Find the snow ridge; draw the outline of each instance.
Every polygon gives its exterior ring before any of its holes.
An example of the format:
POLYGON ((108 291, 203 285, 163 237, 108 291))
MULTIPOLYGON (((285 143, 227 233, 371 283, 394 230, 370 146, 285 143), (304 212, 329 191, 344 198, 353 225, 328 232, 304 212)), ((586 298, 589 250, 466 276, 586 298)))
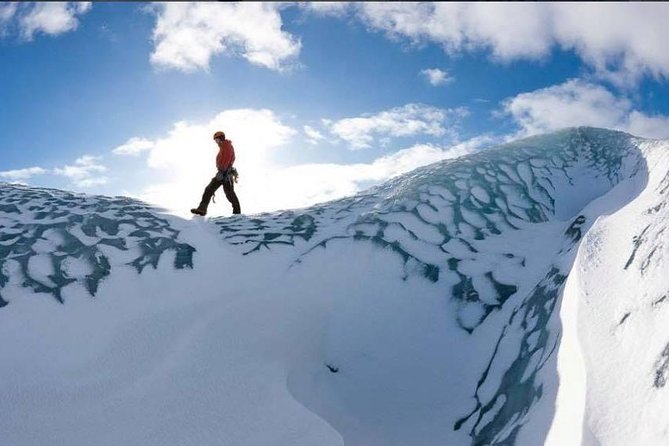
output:
MULTIPOLYGON (((32 304, 21 303, 29 297, 50 294, 66 313, 72 296, 89 295, 103 300, 91 312, 113 299, 122 276, 125 306, 151 301, 131 310, 137 320, 153 320, 160 310, 143 289, 159 289, 166 308, 182 308, 194 318, 172 349, 159 343, 155 352, 168 351, 158 366, 148 362, 143 379, 146 397, 168 395, 180 384, 171 376, 192 371, 193 405, 224 413, 243 407, 258 414, 250 426, 231 421, 206 426, 212 439, 227 435, 228 444, 263 444, 280 434, 294 444, 376 445, 499 445, 560 444, 560 438, 578 438, 573 422, 583 422, 583 444, 629 444, 642 436, 651 444, 662 444, 666 435, 641 421, 622 430, 609 427, 622 422, 626 409, 615 402, 623 398, 637 411, 669 403, 662 391, 669 375, 669 331, 664 328, 668 247, 664 240, 669 207, 669 156, 666 142, 644 140, 620 132, 582 127, 529 138, 471 155, 426 166, 357 195, 303 209, 266 214, 186 222, 137 201, 124 198, 93 197, 7 184, 0 185, 0 326, 17 328, 32 304), (245 370, 243 388, 272 388, 273 399, 212 399, 211 390, 198 385, 224 375, 215 367, 229 367, 224 358, 252 356, 263 367, 245 370), (607 369, 624 365, 624 355, 637 356, 647 378, 640 396, 619 389, 607 369), (233 306, 242 319, 232 322, 249 342, 216 347, 217 320, 228 320, 233 306), (636 352, 632 335, 620 338, 629 327, 656 339, 647 354, 636 352), (287 421, 274 419, 259 408, 274 407, 287 421), (582 361, 585 378, 569 371, 575 361, 582 361), (216 349, 216 358, 188 353, 216 349), (219 282, 220 268, 236 280, 219 282), (631 281, 640 293, 622 293, 631 281), (178 292, 202 288, 202 296, 178 292), (564 330, 569 330, 567 347, 561 348, 564 330), (561 315, 562 298, 573 299, 561 315), (265 368, 277 370, 272 376, 259 372, 265 368)), ((113 401, 119 413, 131 411, 138 380, 103 382, 99 388, 118 388, 113 401)), ((16 365, 0 367, 0 382, 16 383, 7 394, 21 395, 16 379, 27 358, 4 345, 6 357, 16 359, 16 365)), ((44 435, 69 445, 86 436, 81 432, 69 436, 44 423, 44 435)), ((155 413, 133 432, 146 436, 146 431, 170 430, 155 413)), ((0 421, 0 429, 24 441, 21 433, 0 421)), ((106 341, 88 346, 104 359, 106 341)), ((627 366, 630 381, 638 382, 637 369, 627 366)), ((31 380, 44 386, 42 375, 31 371, 31 380)), ((177 437, 161 436, 161 444, 177 443, 177 437)), ((106 432, 109 445, 121 438, 106 432)), ((66 411, 65 403, 53 402, 57 411, 66 411)), ((174 417, 186 409, 170 405, 174 417)), ((12 406, 0 405, 0 411, 12 414, 12 406)), ((221 393, 230 383, 220 382, 221 393)))

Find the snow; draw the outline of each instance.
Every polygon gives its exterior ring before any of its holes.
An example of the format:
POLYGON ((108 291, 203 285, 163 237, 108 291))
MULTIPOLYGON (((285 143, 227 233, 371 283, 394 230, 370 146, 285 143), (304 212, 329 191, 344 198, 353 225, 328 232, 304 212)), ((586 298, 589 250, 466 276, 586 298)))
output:
POLYGON ((471 194, 478 200, 484 203, 489 203, 490 201, 490 197, 486 190, 482 188, 482 187, 478 185, 474 185, 471 189, 471 194))
POLYGON ((666 377, 669 373, 669 298, 666 232, 669 210, 669 142, 637 139, 623 133, 589 128, 575 128, 523 140, 457 159, 425 166, 358 195, 304 209, 240 217, 184 220, 128 198, 90 197, 59 191, 0 183, 0 429, 3 445, 351 445, 355 446, 507 444, 658 445, 668 443, 666 377))
POLYGON ((665 207, 657 212, 648 212, 662 203, 667 203, 667 195, 660 192, 663 178, 667 175, 669 156, 666 145, 646 143, 642 148, 650 168, 647 183, 641 193, 617 212, 599 220, 595 232, 589 233, 582 247, 579 281, 582 297, 579 301, 578 327, 587 376, 585 420, 590 439, 585 445, 666 444, 669 425, 663 414, 669 406, 669 397, 655 378, 661 369, 661 359, 666 345, 669 317, 662 304, 652 305, 669 291, 667 279, 669 266, 666 261, 668 250, 663 234, 669 216, 665 207), (645 240, 640 244, 632 263, 626 267, 634 247, 634 239, 643 232, 647 227, 645 240), (653 256, 644 269, 644 259, 653 256))
POLYGON ((555 415, 545 442, 546 446, 576 445, 580 444, 583 434, 586 389, 587 385, 585 365, 578 334, 578 305, 581 298, 581 291, 578 286, 579 280, 579 268, 575 266, 566 282, 560 314, 563 333, 557 359, 557 370, 560 384, 555 401, 555 415))

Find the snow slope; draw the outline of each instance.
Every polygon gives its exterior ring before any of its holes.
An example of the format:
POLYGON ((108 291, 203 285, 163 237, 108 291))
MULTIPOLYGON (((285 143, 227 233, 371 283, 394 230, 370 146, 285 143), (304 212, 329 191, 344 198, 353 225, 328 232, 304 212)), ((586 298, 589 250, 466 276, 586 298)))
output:
POLYGON ((602 129, 576 128, 527 139, 424 167, 355 196, 303 209, 244 217, 184 220, 127 198, 94 197, 14 185, 0 184, 0 442, 4 445, 446 445, 660 445, 669 443, 667 380, 669 375, 669 290, 666 233, 669 193, 669 144, 602 129))

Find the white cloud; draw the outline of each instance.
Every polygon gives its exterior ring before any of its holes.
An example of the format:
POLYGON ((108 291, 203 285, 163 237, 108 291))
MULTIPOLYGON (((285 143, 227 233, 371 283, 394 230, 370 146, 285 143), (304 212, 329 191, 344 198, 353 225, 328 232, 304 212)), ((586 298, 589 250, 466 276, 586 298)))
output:
POLYGON ((304 9, 317 15, 324 16, 342 17, 347 15, 350 9, 349 7, 352 2, 345 2, 330 1, 326 2, 300 2, 299 6, 304 9))
POLYGON ((8 171, 0 172, 0 177, 11 181, 22 182, 24 183, 33 177, 39 175, 54 175, 67 178, 75 187, 86 188, 107 184, 110 179, 104 175, 107 171, 106 167, 100 163, 102 157, 89 155, 85 155, 75 160, 73 164, 69 164, 59 168, 47 169, 40 167, 32 167, 8 171))
POLYGON ((604 87, 577 80, 570 80, 565 83, 527 93, 520 94, 504 102, 504 110, 511 114, 521 127, 528 134, 542 133, 565 127, 578 126, 611 127, 620 122, 629 111, 631 104, 626 99, 618 99, 604 87))
POLYGON ((669 139, 669 116, 661 115, 651 116, 633 109, 626 118, 626 127, 627 131, 635 135, 661 139, 669 139))
POLYGON ((23 38, 31 41, 35 34, 41 32, 48 35, 56 35, 71 31, 77 28, 79 23, 77 16, 85 13, 91 8, 91 2, 46 2, 44 3, 35 3, 28 6, 22 11, 18 17, 20 31, 23 38))
POLYGON ((420 72, 428 81, 431 85, 436 86, 443 85, 451 82, 455 79, 448 72, 437 68, 432 68, 430 69, 425 69, 420 72))
POLYGON ((554 38, 561 47, 573 49, 602 76, 621 85, 634 83, 643 75, 648 74, 655 77, 669 78, 669 54, 666 50, 665 42, 669 41, 669 2, 594 3, 554 4, 556 19, 554 23, 554 38))
POLYGON ((155 45, 150 61, 156 66, 189 71, 208 69, 211 57, 217 54, 239 55, 253 64, 280 71, 290 66, 299 54, 301 47, 300 41, 282 29, 282 21, 279 11, 281 3, 250 2, 252 3, 165 3, 157 4, 154 9, 158 19, 152 34, 155 45))
POLYGON ((452 118, 456 119, 465 115, 467 112, 465 108, 445 109, 419 104, 408 104, 404 106, 395 108, 372 115, 368 114, 358 117, 341 119, 335 122, 323 121, 331 133, 348 142, 353 149, 369 148, 374 141, 376 137, 398 137, 418 135, 429 135, 435 137, 446 135, 449 130, 445 127, 446 121, 452 118))
POLYGON ((18 7, 17 3, 5 3, 0 5, 0 35, 2 35, 4 28, 11 20, 16 12, 18 7))
POLYGON ((99 186, 107 184, 110 180, 108 178, 103 176, 97 177, 91 176, 91 177, 74 180, 73 183, 75 186, 83 188, 90 188, 95 186, 99 186))
POLYGON ((547 132, 566 127, 579 126, 593 126, 621 130, 639 136, 653 138, 669 138, 669 116, 650 116, 634 109, 631 101, 624 97, 618 97, 602 86, 578 80, 570 80, 562 84, 518 95, 505 101, 503 105, 504 111, 514 119, 521 129, 518 136, 523 136, 547 132))
POLYGON ((271 201, 267 209, 282 209, 299 208, 352 195, 371 186, 379 184, 391 178, 408 172, 416 168, 446 159, 457 158, 474 152, 492 140, 488 136, 482 136, 451 147, 445 147, 429 144, 419 144, 376 159, 369 163, 343 164, 309 164, 293 166, 277 172, 275 183, 279 186, 271 191, 271 201))
MULTIPOLYGON (((469 153, 488 141, 485 137, 465 142, 453 147, 424 144, 416 145, 369 162, 348 165, 319 163, 295 165, 277 155, 295 143, 296 130, 284 124, 276 114, 269 110, 240 109, 225 111, 202 123, 177 122, 165 137, 155 140, 146 159, 137 159, 137 162, 145 163, 143 176, 149 184, 134 196, 159 205, 179 215, 190 216, 189 209, 198 204, 205 186, 215 174, 215 157, 218 150, 211 138, 215 131, 222 130, 233 143, 236 154, 235 165, 240 173, 240 180, 236 187, 243 213, 247 214, 306 206, 352 194, 372 185, 425 164, 469 153)), ((216 202, 211 204, 209 210, 212 215, 230 215, 231 207, 220 190, 216 202)))
POLYGON ((319 131, 310 126, 306 125, 305 125, 303 129, 308 138, 308 142, 315 145, 317 143, 325 138, 319 131))
POLYGON ((198 124, 182 121, 174 125, 167 138, 155 141, 154 146, 150 151, 148 160, 149 166, 156 168, 177 168, 181 170, 184 166, 199 164, 201 160, 206 160, 207 172, 215 171, 214 160, 218 149, 212 139, 213 132, 222 130, 244 156, 237 161, 236 166, 244 166, 246 162, 264 166, 267 162, 267 156, 274 149, 286 143, 296 134, 295 130, 282 124, 271 110, 236 109, 222 112, 205 124, 198 124))
POLYGON ((486 49, 490 51, 494 59, 505 61, 520 59, 536 59, 548 56, 553 48, 558 47, 573 51, 595 70, 597 74, 622 85, 637 82, 642 75, 669 78, 669 54, 664 47, 669 38, 669 3, 610 3, 602 2, 576 3, 435 3, 369 2, 356 5, 358 17, 371 29, 383 32, 393 39, 407 39, 416 44, 432 42, 442 46, 448 53, 486 49))
POLYGON ((0 172, 0 178, 6 179, 10 181, 25 181, 36 175, 42 175, 48 173, 48 170, 44 169, 40 167, 31 167, 27 168, 7 171, 0 172))
POLYGON ((407 38, 415 43, 434 42, 441 45, 449 52, 478 49, 487 47, 491 49, 495 57, 507 60, 519 57, 536 57, 545 54, 550 44, 546 36, 547 7, 535 4, 507 3, 422 3, 418 4, 410 3, 371 2, 362 4, 359 9, 359 16, 370 28, 382 31, 394 39, 407 38))
POLYGON ((400 150, 392 154, 377 159, 369 165, 370 171, 369 179, 384 180, 410 171, 418 167, 446 159, 452 159, 472 153, 481 145, 481 140, 476 139, 450 147, 445 147, 429 144, 418 144, 406 149, 400 150))
POLYGON ((52 173, 68 178, 75 186, 84 188, 106 184, 109 178, 103 175, 108 169, 103 165, 99 163, 102 157, 88 155, 84 155, 76 160, 73 165, 67 165, 61 168, 55 168, 52 173))
MULTIPOLYGON (((232 141, 236 154, 235 165, 240 172, 241 178, 238 188, 243 212, 263 210, 268 201, 267 193, 278 186, 271 180, 281 168, 273 158, 275 150, 289 142, 297 134, 295 130, 283 124, 271 110, 236 109, 224 111, 205 123, 177 122, 165 137, 155 140, 146 161, 149 172, 145 176, 151 179, 151 184, 138 194, 139 198, 161 205, 177 213, 184 213, 198 204, 204 188, 216 173, 215 160, 218 149, 212 138, 214 132, 220 130, 226 132, 226 137, 232 141)), ((229 211, 229 205, 220 190, 217 203, 211 207, 220 213, 229 211)))
POLYGON ((119 146, 112 150, 112 153, 119 155, 124 155, 137 156, 140 154, 150 150, 154 146, 154 142, 143 138, 136 138, 132 138, 125 143, 119 146))

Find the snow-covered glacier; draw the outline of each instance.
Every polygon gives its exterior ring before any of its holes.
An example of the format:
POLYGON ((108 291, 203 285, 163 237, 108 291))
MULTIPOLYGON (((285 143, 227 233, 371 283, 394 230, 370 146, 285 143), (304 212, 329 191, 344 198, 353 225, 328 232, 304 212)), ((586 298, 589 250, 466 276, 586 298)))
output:
POLYGON ((355 196, 302 209, 249 216, 184 220, 136 200, 77 194, 18 185, 0 185, 0 445, 466 445, 669 445, 669 296, 669 142, 643 139, 619 132, 583 127, 532 137, 417 169, 355 196))

